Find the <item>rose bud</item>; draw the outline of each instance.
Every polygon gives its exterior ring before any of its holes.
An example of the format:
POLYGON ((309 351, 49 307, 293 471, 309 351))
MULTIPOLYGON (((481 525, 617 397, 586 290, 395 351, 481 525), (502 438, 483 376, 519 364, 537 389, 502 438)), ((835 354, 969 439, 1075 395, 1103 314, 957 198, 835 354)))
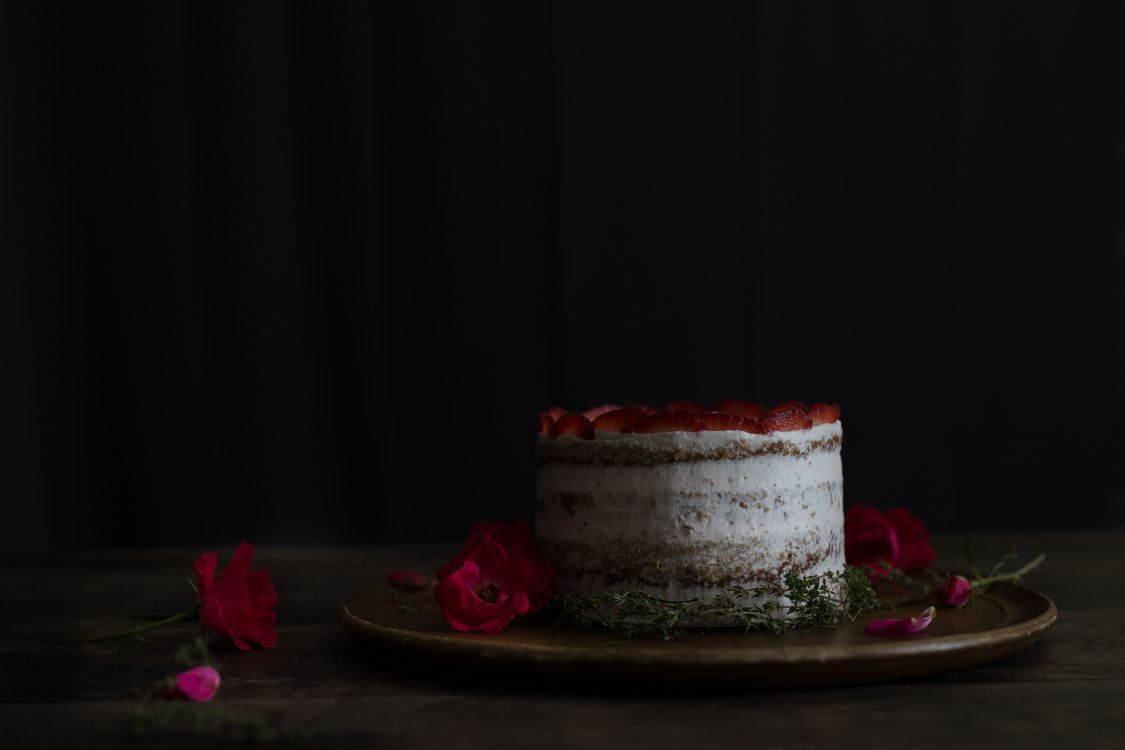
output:
POLYGON ((972 583, 962 575, 956 575, 947 579, 933 594, 935 600, 942 606, 956 608, 962 607, 970 601, 972 596, 972 583))
POLYGON ((173 694, 197 702, 207 702, 211 700, 219 687, 221 680, 219 673, 210 665, 199 666, 176 675, 173 694))

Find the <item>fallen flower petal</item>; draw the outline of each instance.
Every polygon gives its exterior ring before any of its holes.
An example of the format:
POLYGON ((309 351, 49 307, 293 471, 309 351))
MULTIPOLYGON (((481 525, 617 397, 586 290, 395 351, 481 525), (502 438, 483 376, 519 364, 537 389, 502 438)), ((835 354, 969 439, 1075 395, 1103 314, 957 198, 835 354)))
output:
POLYGON ((430 583, 426 576, 413 571, 403 570, 394 570, 386 573, 386 579, 391 587, 400 590, 410 592, 414 592, 423 590, 429 587, 430 583))
POLYGON ((864 628, 864 634, 892 638, 921 631, 930 625, 936 614, 936 609, 932 606, 915 617, 877 619, 869 621, 864 628))
POLYGON ((178 674, 175 679, 175 693, 191 701, 202 702, 207 702, 211 700, 219 687, 221 680, 220 675, 217 670, 208 665, 202 665, 178 674))
POLYGON ((947 579, 934 593, 935 600, 940 604, 946 607, 961 608, 971 600, 972 592, 972 583, 962 575, 956 575, 947 579))

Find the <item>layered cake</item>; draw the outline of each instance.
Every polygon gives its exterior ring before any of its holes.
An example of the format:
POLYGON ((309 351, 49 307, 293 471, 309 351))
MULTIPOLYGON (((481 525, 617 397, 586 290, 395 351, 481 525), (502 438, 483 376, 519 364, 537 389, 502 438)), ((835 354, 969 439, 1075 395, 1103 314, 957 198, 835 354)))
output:
POLYGON ((536 531, 542 553, 556 567, 556 588, 585 598, 620 591, 640 591, 673 601, 712 597, 734 587, 750 588, 782 580, 787 571, 813 575, 844 569, 841 448, 842 430, 836 405, 789 402, 766 409, 754 403, 730 400, 710 410, 691 403, 675 402, 659 411, 642 405, 600 407, 578 414, 555 408, 541 416, 538 454, 536 531))

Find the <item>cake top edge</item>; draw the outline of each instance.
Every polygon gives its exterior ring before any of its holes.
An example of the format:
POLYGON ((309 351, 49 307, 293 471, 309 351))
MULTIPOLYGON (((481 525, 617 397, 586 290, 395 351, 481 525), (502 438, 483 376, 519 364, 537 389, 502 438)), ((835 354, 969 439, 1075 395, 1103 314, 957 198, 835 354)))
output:
POLYGON ((645 434, 719 432, 733 432, 760 435, 806 431, 815 427, 840 422, 840 406, 816 401, 810 405, 797 401, 787 401, 768 408, 756 403, 729 398, 713 407, 685 401, 670 402, 660 410, 641 404, 606 404, 580 412, 572 412, 560 407, 553 407, 540 415, 539 435, 550 439, 568 437, 591 440, 607 434, 645 434))
POLYGON ((702 448, 729 445, 736 443, 748 445, 763 445, 780 441, 797 444, 813 443, 843 436, 842 422, 837 421, 832 423, 816 425, 807 429, 761 434, 749 433, 739 430, 669 431, 650 433, 625 433, 597 430, 592 438, 574 435, 560 435, 553 437, 542 434, 538 436, 538 444, 576 444, 589 441, 612 443, 616 445, 679 446, 691 446, 702 448))

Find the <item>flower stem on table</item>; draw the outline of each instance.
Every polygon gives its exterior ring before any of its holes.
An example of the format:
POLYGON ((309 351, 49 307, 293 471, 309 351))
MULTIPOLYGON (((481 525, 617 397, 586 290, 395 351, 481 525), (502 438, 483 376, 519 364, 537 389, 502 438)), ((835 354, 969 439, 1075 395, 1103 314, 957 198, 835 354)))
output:
POLYGON ((86 641, 93 642, 127 636, 133 636, 143 641, 145 640, 141 634, 152 629, 189 620, 197 617, 200 604, 196 604, 187 610, 156 621, 142 623, 128 629, 90 637, 86 641))
POLYGON ((980 578, 974 577, 971 582, 974 591, 980 591, 995 583, 1004 582, 1019 582, 1023 576, 1035 569, 1045 560, 1046 555, 1042 553, 1017 570, 1006 573, 998 572, 1005 561, 1014 558, 1015 554, 1011 553, 991 569, 988 575, 980 578))

